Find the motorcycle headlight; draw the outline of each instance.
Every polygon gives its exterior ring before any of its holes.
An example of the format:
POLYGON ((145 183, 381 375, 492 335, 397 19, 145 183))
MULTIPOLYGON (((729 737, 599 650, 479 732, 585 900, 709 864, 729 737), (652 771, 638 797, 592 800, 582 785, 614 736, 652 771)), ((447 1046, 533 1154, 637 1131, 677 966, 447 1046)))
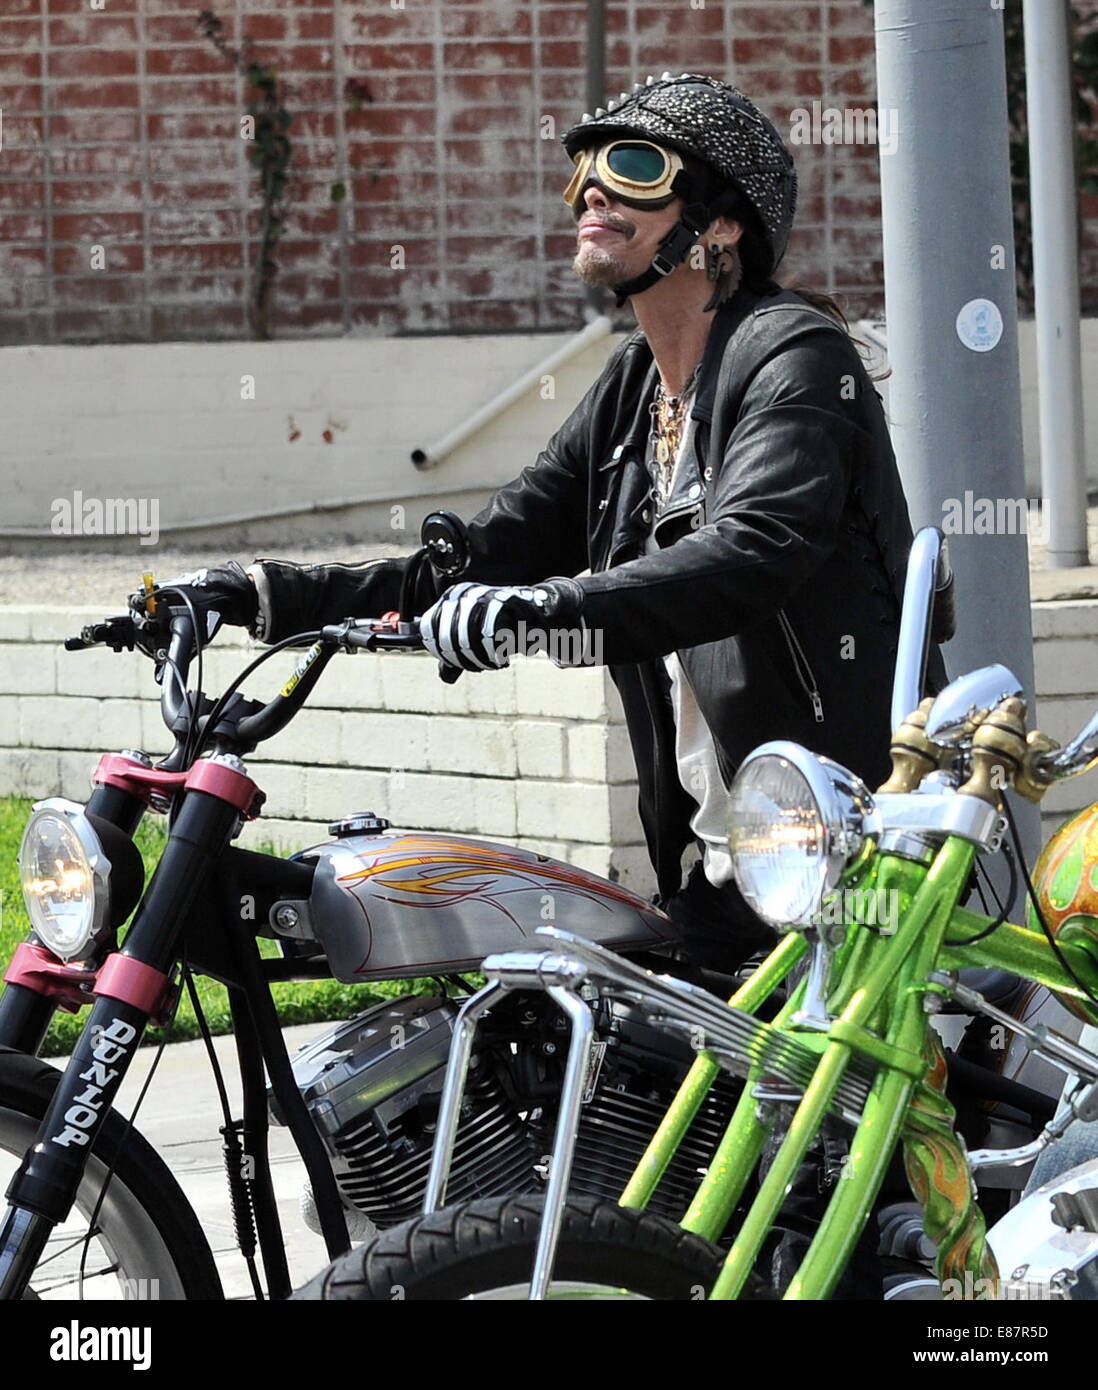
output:
POLYGON ((46 946, 63 960, 79 958, 109 919, 111 865, 95 829, 81 806, 56 798, 36 804, 25 831, 19 851, 19 865, 24 899, 34 931, 46 946))
POLYGON ((869 791, 857 777, 839 765, 788 741, 764 744, 745 759, 732 785, 729 841, 735 879, 746 901, 763 920, 780 929, 808 926, 819 913, 825 895, 834 889, 860 857, 868 835, 867 820, 874 806, 869 791))

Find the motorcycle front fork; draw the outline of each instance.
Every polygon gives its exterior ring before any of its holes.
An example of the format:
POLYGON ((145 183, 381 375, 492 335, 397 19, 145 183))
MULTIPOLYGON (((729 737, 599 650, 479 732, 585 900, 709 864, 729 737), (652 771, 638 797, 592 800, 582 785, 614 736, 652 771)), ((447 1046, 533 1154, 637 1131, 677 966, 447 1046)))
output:
POLYGON ((40 1128, 36 1140, 8 1189, 9 1207, 0 1231, 0 1299, 21 1299, 54 1226, 67 1218, 82 1178, 90 1149, 142 1036, 149 1014, 104 996, 96 1002, 40 1128))
MULTIPOLYGON (((127 935, 124 950, 111 956, 117 998, 107 985, 97 998, 37 1135, 7 1191, 9 1207, 0 1229, 0 1299, 21 1299, 54 1226, 64 1221, 71 1211, 91 1151, 151 1018, 156 1014, 177 959, 180 935, 199 888, 228 844, 239 820, 236 806, 197 789, 186 794, 170 832, 169 841, 127 935)), ((0 1044, 40 1046, 46 1009, 18 994, 0 1020, 5 1025, 0 1044)), ((129 810, 133 825, 140 815, 116 800, 125 795, 114 788, 98 788, 89 801, 88 810, 101 814, 104 801, 120 816, 129 810), (96 801, 102 791, 114 794, 96 801)))

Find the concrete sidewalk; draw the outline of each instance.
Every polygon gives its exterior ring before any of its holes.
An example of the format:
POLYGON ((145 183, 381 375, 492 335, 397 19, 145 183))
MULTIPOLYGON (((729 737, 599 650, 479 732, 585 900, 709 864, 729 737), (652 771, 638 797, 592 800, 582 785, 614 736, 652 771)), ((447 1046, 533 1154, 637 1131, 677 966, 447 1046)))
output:
MULTIPOLYGON (((134 1125, 166 1161, 195 1210, 213 1250, 227 1298, 251 1298, 249 1276, 236 1246, 219 1133, 223 1118, 205 1044, 200 1040, 166 1045, 134 1125)), ((297 1207, 306 1176, 288 1130, 273 1125, 269 1133, 272 1176, 294 1287, 299 1287, 329 1262, 322 1238, 306 1229, 297 1207)), ((131 1112, 157 1053, 156 1047, 141 1048, 116 1100, 116 1109, 126 1117, 131 1112)), ((240 1117, 240 1088, 233 1037, 224 1034, 213 1041, 236 1119, 240 1117)), ((284 1034, 290 1054, 332 1025, 327 1023, 289 1027, 284 1034)), ((63 1067, 67 1059, 55 1057, 50 1064, 63 1067)))

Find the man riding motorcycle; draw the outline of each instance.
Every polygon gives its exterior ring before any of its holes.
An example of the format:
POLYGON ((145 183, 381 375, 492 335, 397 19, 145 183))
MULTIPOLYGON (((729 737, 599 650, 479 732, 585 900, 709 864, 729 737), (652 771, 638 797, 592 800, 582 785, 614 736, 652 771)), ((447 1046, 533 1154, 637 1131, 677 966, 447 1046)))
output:
MULTIPOLYGON (((514 633, 585 628, 584 658, 605 660, 621 696, 638 771, 640 813, 662 903, 682 927, 689 960, 728 970, 769 940, 735 888, 723 842, 723 798, 742 756, 766 739, 791 738, 850 767, 874 785, 887 776, 890 689, 910 524, 880 401, 854 344, 837 320, 771 278, 784 252, 795 213, 796 177, 790 154, 772 124, 736 89, 705 76, 664 74, 571 128, 562 138, 576 170, 564 196, 578 224, 577 273, 631 304, 639 324, 533 464, 501 490, 469 526, 470 560, 459 582, 440 595, 425 566, 416 585, 425 642, 445 668, 474 671, 507 664, 514 633), (703 853, 683 888, 682 855, 693 838, 703 853)), ((346 617, 396 608, 407 560, 385 559, 353 564, 296 565, 273 560, 208 572, 196 596, 269 642, 346 617)))
MULTIPOLYGON (((506 666, 518 633, 542 650, 580 649, 579 660, 604 660, 620 693, 638 771, 640 811, 661 903, 681 927, 684 960, 727 972, 772 939, 733 883, 724 832, 726 790, 743 756, 767 739, 792 739, 853 769, 873 787, 888 775, 891 687, 911 527, 881 404, 845 323, 821 297, 784 290, 773 280, 795 217, 796 177, 791 156, 774 127, 740 91, 708 76, 663 74, 571 128, 562 140, 576 167, 564 196, 577 223, 576 273, 631 305, 639 324, 539 456, 468 525, 469 561, 458 582, 440 593, 427 565, 410 577, 425 644, 448 673, 506 666), (683 852, 693 839, 701 854, 683 884, 683 852), (579 631, 582 643, 553 642, 553 634, 579 631)), ((298 565, 270 560, 207 572, 192 597, 270 642, 337 620, 398 608, 408 560, 382 559, 353 564, 298 565)), ((773 1258, 778 1283, 806 1244, 836 1164, 831 1153, 805 1166, 784 1214, 789 1233, 773 1258)), ((871 1224, 844 1295, 879 1282, 871 1224)), ((942 675, 935 649, 929 675, 942 675)))

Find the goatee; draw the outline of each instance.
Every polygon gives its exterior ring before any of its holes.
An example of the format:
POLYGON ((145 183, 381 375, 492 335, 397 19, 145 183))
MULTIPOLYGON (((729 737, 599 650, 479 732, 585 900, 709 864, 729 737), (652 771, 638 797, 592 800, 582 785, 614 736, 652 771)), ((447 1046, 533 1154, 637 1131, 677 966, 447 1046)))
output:
POLYGON ((598 248, 587 246, 578 252, 573 262, 573 269, 582 282, 589 287, 603 289, 611 288, 626 279, 626 269, 618 258, 598 248))

